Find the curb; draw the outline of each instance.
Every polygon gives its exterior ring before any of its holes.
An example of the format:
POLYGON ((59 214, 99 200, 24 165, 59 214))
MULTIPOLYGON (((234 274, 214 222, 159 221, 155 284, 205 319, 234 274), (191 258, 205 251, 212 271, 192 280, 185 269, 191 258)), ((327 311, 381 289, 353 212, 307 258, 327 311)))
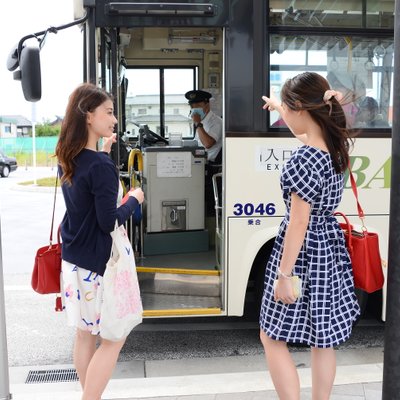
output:
MULTIPOLYGON (((49 187, 34 185, 23 185, 17 184, 15 185, 10 187, 10 190, 17 191, 33 192, 46 193, 54 193, 54 187, 49 187)), ((57 187, 57 193, 61 193, 61 188, 57 187)))
MULTIPOLYGON (((160 397, 171 397, 195 395, 212 395, 270 391, 274 390, 272 381, 266 371, 258 371, 254 372, 229 373, 166 377, 118 379, 112 379, 104 393, 104 397, 108 399, 142 399, 160 397)), ((81 389, 78 382, 68 383, 25 385, 18 384, 10 386, 15 400, 53 400, 56 396, 57 400, 79 400, 81 396, 81 389)), ((335 386, 382 382, 383 364, 381 363, 355 365, 338 366, 335 381, 335 386)), ((302 389, 311 388, 311 368, 302 368, 298 370, 302 389)))

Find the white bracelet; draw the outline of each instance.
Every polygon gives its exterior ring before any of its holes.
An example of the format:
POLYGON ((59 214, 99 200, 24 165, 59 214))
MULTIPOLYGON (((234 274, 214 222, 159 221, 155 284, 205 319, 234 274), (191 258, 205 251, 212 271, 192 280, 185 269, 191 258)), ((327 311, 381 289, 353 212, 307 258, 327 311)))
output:
POLYGON ((278 270, 278 277, 281 277, 285 279, 291 279, 291 275, 292 276, 291 274, 289 275, 288 275, 282 272, 280 268, 278 270))

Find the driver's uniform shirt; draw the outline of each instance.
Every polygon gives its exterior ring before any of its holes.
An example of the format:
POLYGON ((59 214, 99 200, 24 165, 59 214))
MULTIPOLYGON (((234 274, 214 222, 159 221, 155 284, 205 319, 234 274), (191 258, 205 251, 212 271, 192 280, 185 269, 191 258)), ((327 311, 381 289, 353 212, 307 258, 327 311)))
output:
MULTIPOLYGON (((206 148, 207 153, 207 157, 208 161, 214 161, 219 153, 222 147, 222 119, 210 110, 205 117, 201 122, 203 124, 203 128, 207 134, 215 140, 214 145, 207 149, 206 148)), ((198 133, 196 129, 195 138, 201 146, 205 147, 201 141, 198 133)))

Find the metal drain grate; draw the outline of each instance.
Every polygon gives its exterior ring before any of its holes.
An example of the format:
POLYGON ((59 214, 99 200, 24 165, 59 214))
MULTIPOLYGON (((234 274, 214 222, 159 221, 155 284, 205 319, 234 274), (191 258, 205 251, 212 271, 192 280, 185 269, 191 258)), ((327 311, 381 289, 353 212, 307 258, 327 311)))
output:
POLYGON ((78 381, 77 371, 73 368, 69 369, 63 369, 43 370, 29 371, 27 378, 25 382, 26 384, 45 383, 71 382, 78 381))

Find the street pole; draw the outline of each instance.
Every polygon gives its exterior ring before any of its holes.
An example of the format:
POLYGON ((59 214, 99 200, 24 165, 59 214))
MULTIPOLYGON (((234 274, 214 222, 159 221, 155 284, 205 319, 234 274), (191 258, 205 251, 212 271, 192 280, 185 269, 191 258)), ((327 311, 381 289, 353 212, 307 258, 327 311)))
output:
POLYGON ((1 219, 0 222, 0 329, 0 395, 0 400, 10 400, 12 397, 9 390, 9 374, 8 359, 7 342, 6 329, 5 310, 4 287, 3 273, 2 252, 1 229, 1 219))
MULTIPOLYGON (((393 114, 392 137, 391 180, 389 239, 388 274, 387 275, 387 311, 385 327, 384 344, 384 356, 382 400, 391 400, 399 398, 400 388, 400 332, 399 328, 400 324, 400 254, 399 250, 400 246, 400 207, 398 203, 400 198, 400 136, 399 132, 400 126, 400 52, 394 51, 394 58, 393 91, 393 114)), ((400 1, 395 1, 394 49, 400 49, 400 1)))
POLYGON ((36 148, 36 103, 32 101, 31 105, 32 133, 32 149, 33 161, 34 181, 34 185, 37 185, 37 175, 36 148))

